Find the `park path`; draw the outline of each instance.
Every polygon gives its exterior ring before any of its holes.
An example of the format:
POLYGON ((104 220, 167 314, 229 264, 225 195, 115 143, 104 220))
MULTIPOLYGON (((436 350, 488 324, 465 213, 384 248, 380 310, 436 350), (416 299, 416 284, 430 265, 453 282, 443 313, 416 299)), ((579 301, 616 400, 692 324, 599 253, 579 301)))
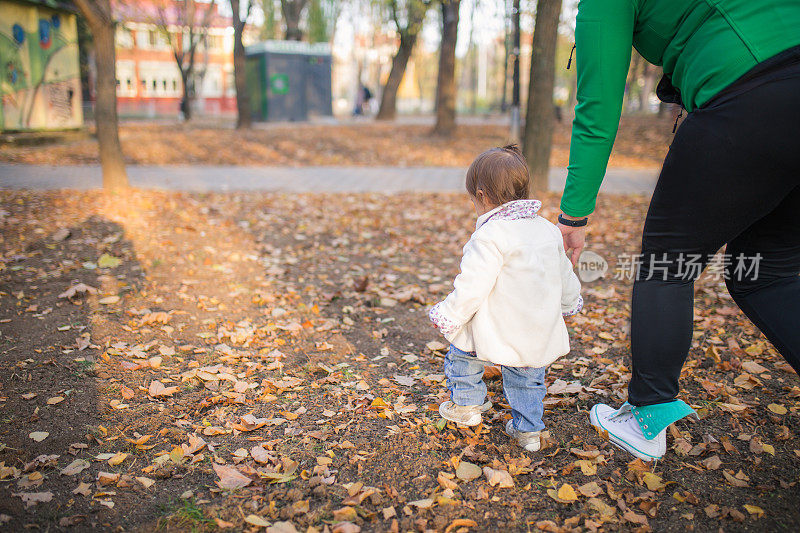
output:
MULTIPOLYGON (((308 167, 174 166, 128 166, 128 172, 132 186, 147 189, 179 190, 196 192, 217 191, 345 192, 454 191, 462 191, 465 169, 456 167, 308 167)), ((99 165, 63 166, 0 164, 0 188, 21 189, 92 189, 101 187, 101 171, 99 165)), ((652 192, 658 173, 658 169, 631 169, 613 168, 608 170, 601 191, 608 193, 629 193, 648 194, 652 192)), ((566 168, 552 168, 550 174, 550 189, 562 191, 566 176, 566 168)))

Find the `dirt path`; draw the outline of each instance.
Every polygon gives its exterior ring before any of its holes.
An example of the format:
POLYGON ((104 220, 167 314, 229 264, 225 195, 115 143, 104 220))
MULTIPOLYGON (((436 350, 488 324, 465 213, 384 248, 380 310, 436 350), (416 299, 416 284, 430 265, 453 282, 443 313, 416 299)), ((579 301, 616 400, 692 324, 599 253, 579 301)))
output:
MULTIPOLYGON (((425 317, 426 306, 446 295, 471 223, 468 202, 457 194, 347 195, 193 195, 141 192, 126 198, 90 193, 2 193, 0 388, 5 423, 0 426, 0 519, 10 531, 33 525, 43 529, 174 530, 259 529, 269 523, 270 531, 484 531, 655 529, 795 530, 800 522, 797 508, 800 467, 797 377, 733 306, 720 280, 706 278, 697 285, 696 336, 684 376, 684 395, 703 415, 702 423, 679 422, 670 434, 671 454, 650 471, 587 430, 586 409, 597 400, 618 403, 625 396, 629 281, 609 279, 585 286, 586 311, 570 322, 574 352, 550 368, 546 421, 552 435, 547 449, 532 455, 510 445, 500 428, 509 415, 497 380, 488 387, 495 407, 475 432, 443 424, 434 409, 447 392, 442 385, 441 341, 425 317), (479 478, 467 482, 468 463, 476 465, 479 478), (98 290, 96 294, 80 293, 80 283, 98 290)), ((590 247, 610 259, 631 252, 645 208, 642 198, 603 200, 590 240, 590 247)))

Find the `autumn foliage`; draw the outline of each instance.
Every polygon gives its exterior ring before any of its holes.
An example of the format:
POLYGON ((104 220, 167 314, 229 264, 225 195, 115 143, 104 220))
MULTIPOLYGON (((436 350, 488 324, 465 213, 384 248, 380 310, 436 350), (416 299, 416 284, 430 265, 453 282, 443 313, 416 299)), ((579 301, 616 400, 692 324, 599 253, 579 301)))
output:
MULTIPOLYGON (((443 341, 427 321, 426 308, 447 293, 473 222, 468 199, 456 194, 347 195, 216 194, 207 196, 138 191, 124 198, 95 192, 3 192, 0 212, 1 394, 4 420, 0 428, 0 520, 8 527, 150 530, 383 531, 441 531, 728 530, 796 528, 800 389, 796 375, 734 306, 721 280, 705 275, 696 286, 695 335, 683 375, 681 395, 697 409, 701 422, 681 421, 669 429, 668 456, 649 466, 610 446, 588 426, 587 408, 597 401, 622 402, 629 377, 628 334, 630 280, 614 278, 618 254, 634 253, 647 201, 639 197, 602 197, 589 234, 589 248, 609 259, 611 270, 605 279, 585 284, 585 311, 570 321, 572 352, 549 368, 545 420, 549 433, 544 450, 529 454, 511 444, 501 428, 510 415, 499 380, 488 381, 493 406, 477 429, 465 429, 443 422, 435 408, 447 396, 442 369, 443 341)), ((558 198, 547 194, 543 215, 553 219, 558 198)))

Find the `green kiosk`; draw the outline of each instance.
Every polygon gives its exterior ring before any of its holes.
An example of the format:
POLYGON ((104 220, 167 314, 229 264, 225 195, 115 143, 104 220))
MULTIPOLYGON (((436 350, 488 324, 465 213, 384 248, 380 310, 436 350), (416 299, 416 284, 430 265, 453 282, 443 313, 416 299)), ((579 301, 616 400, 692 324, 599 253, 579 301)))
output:
POLYGON ((304 121, 314 117, 332 116, 331 69, 332 58, 329 44, 325 43, 312 44, 294 41, 266 41, 246 47, 246 69, 252 116, 256 121, 304 121))

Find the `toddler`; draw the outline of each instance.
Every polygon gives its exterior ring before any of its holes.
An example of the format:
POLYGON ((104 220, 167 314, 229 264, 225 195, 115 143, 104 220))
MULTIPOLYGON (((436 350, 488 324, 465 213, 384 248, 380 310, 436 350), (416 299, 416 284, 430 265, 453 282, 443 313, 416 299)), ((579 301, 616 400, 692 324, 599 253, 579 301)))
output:
POLYGON ((569 352, 569 339, 563 316, 575 315, 581 310, 583 302, 580 292, 580 284, 565 253, 561 233, 552 223, 537 215, 542 202, 528 199, 530 179, 525 159, 515 144, 501 148, 493 148, 478 156, 466 172, 466 187, 478 216, 475 231, 464 247, 460 274, 455 278, 453 291, 429 311, 430 319, 451 344, 443 365, 451 400, 440 404, 439 412, 443 418, 467 426, 480 425, 483 412, 491 408, 491 403, 485 402, 487 390, 482 378, 485 364, 501 365, 504 391, 513 416, 506 425, 506 433, 528 451, 537 451, 540 447, 540 435, 543 429, 543 401, 546 391, 544 379, 546 367, 555 360, 569 352))

